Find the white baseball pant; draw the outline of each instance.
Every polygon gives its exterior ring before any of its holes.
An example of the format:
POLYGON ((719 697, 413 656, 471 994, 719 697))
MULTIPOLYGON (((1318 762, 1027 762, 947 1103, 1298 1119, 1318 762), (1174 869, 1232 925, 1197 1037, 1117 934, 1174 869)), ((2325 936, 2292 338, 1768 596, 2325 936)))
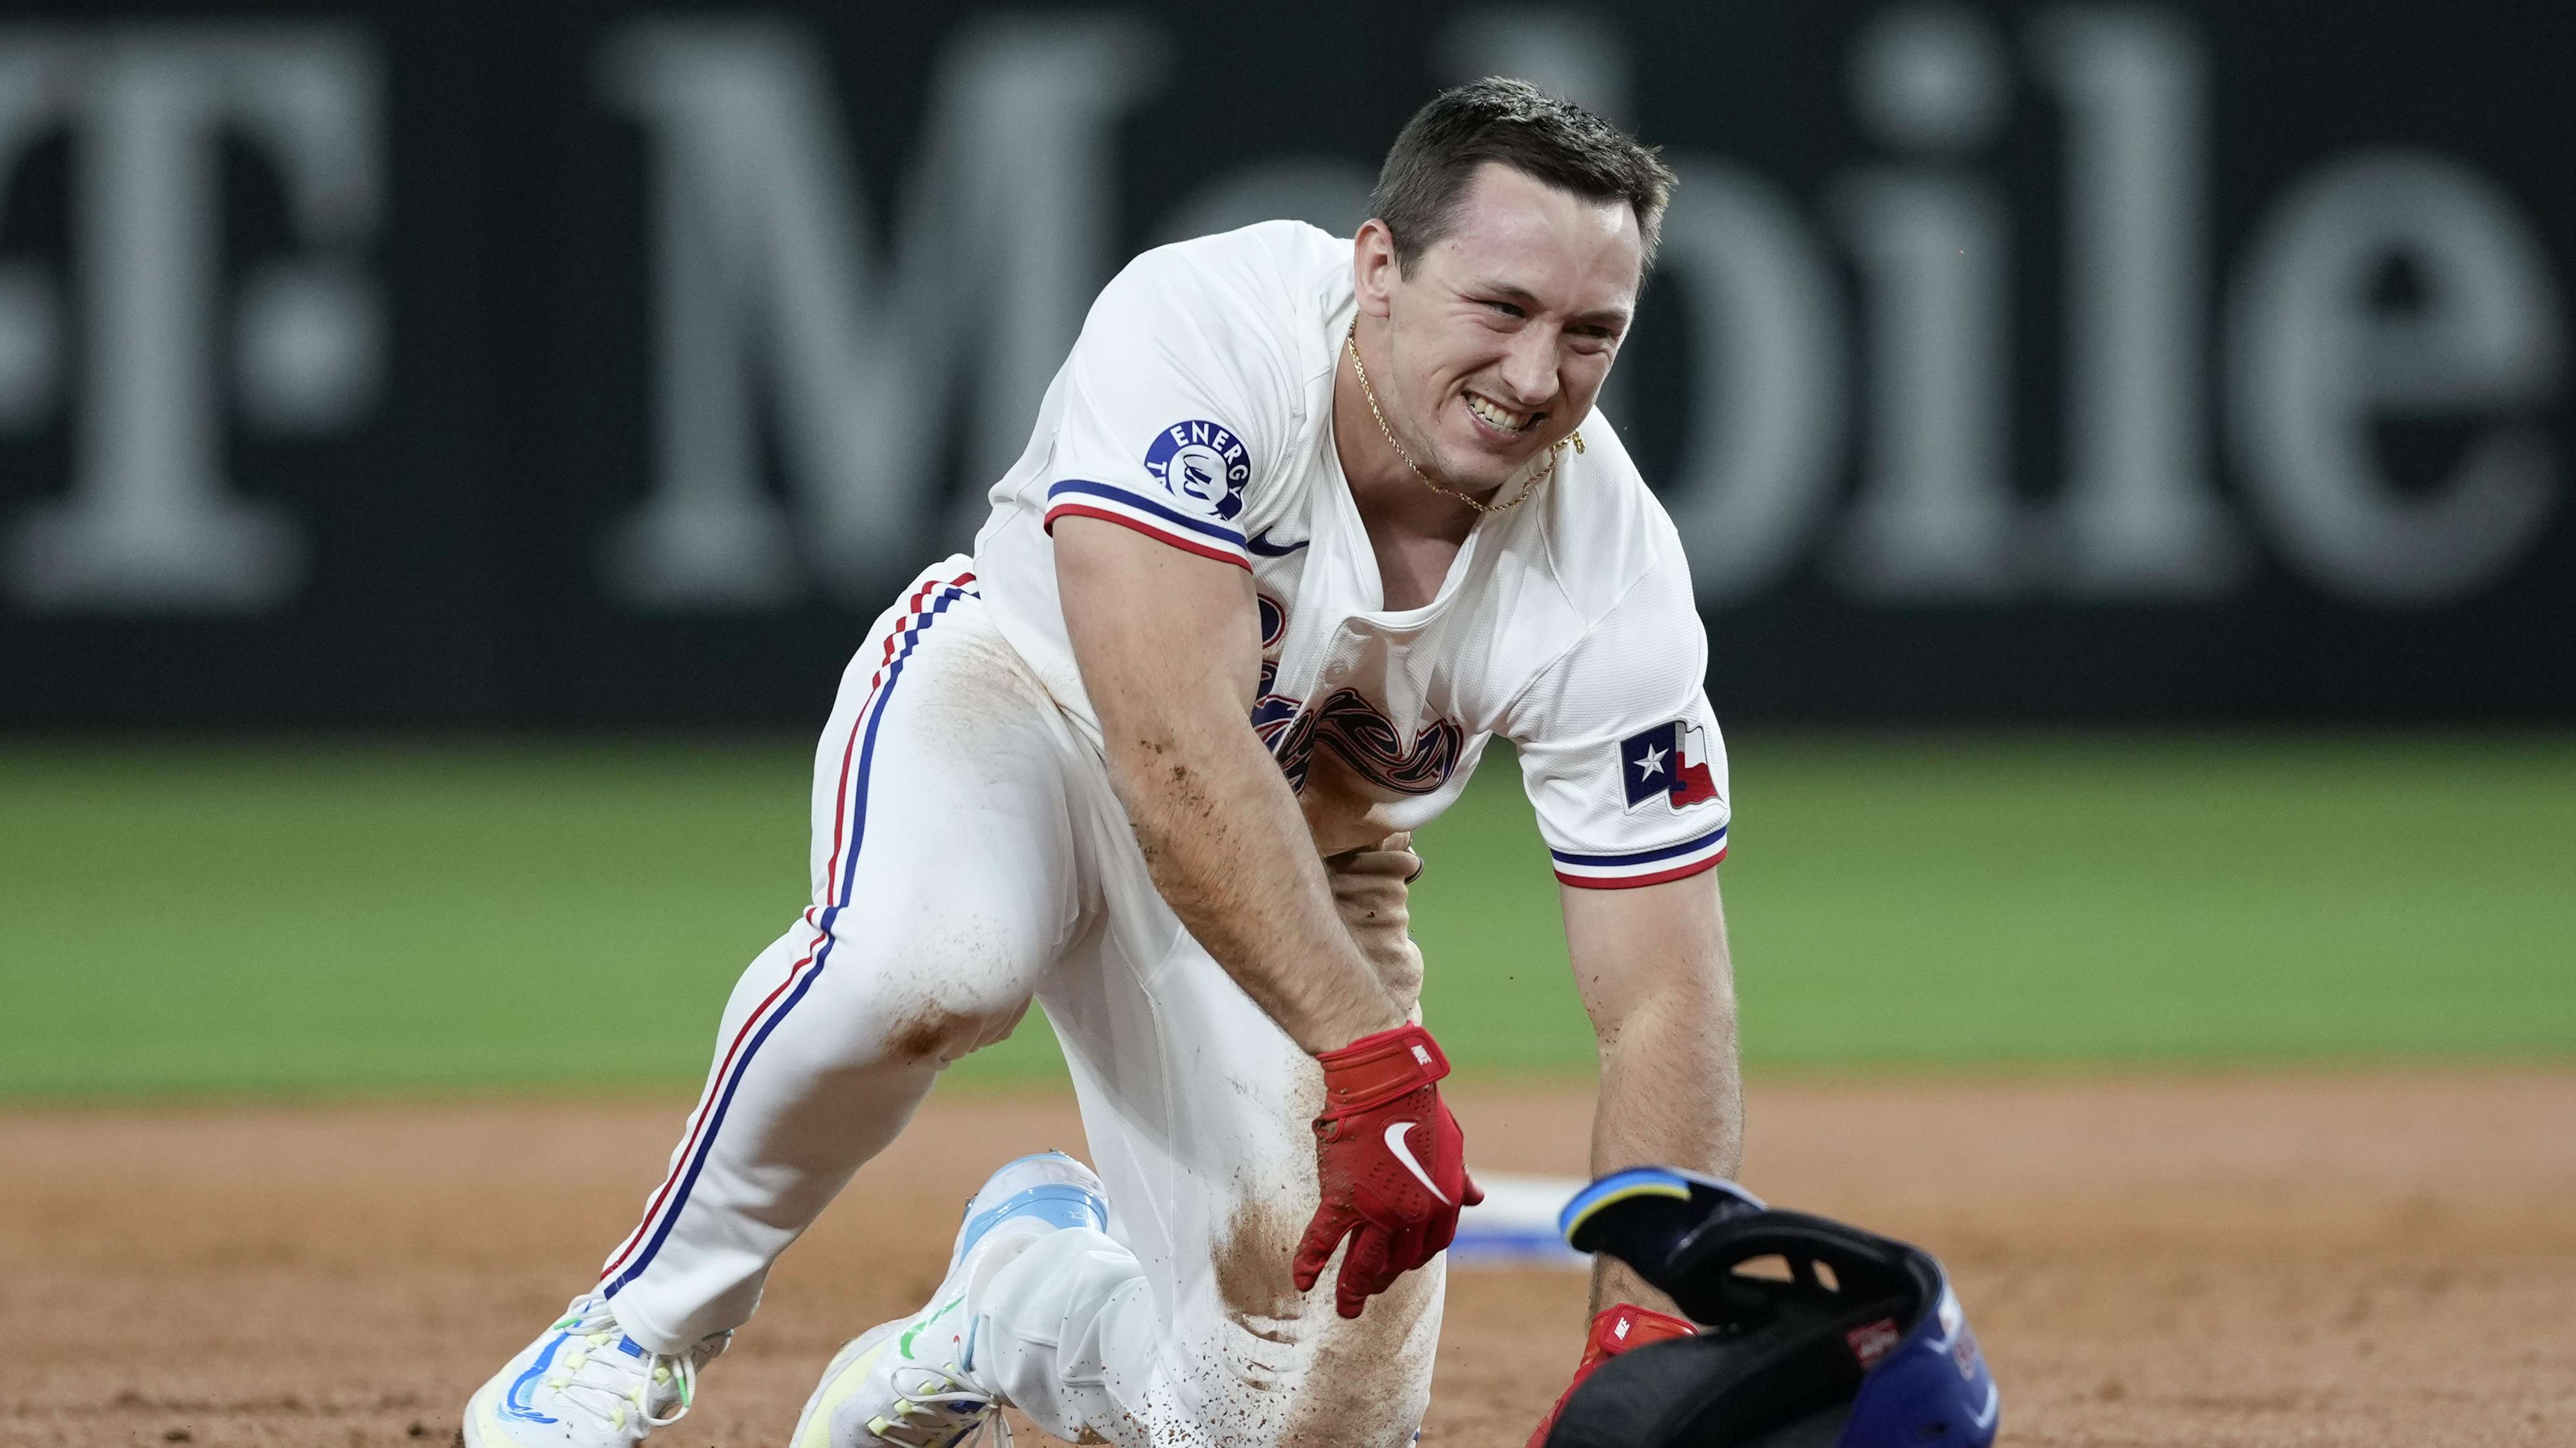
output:
POLYGON ((850 665, 816 754, 810 907, 745 971, 725 1011, 709 1081, 641 1223, 605 1264, 603 1283, 629 1336, 665 1352, 749 1319, 771 1265, 866 1161, 902 1131, 944 1065, 1008 1034, 1036 998, 1061 1037, 1110 1209, 1109 1231, 1061 1230, 1019 1255, 978 1293, 977 1368, 1050 1434, 1129 1445, 1398 1445, 1410 1441, 1427 1404, 1444 1264, 1409 1274, 1353 1323, 1334 1315, 1330 1271, 1311 1298, 1294 1291, 1289 1258, 1317 1199, 1310 1121, 1321 1105, 1321 1072, 1192 938, 1154 888, 1097 749, 1075 730, 986 616, 967 558, 953 557, 916 580, 850 665))

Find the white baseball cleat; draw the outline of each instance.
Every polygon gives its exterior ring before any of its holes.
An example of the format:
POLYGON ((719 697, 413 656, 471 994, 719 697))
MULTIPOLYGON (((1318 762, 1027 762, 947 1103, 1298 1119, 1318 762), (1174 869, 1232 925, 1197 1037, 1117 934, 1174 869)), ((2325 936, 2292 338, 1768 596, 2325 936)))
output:
POLYGON ((1005 1432, 998 1412, 1005 1400, 976 1372, 974 1323, 965 1310, 967 1288, 991 1253, 1005 1244, 1069 1227, 1107 1228, 1107 1205, 1100 1181, 1088 1167, 1058 1151, 1008 1162, 969 1200, 945 1279, 920 1313, 877 1326, 846 1344, 836 1355, 801 1413, 791 1448, 955 1448, 988 1423, 1005 1432))
POLYGON ((654 1354, 624 1335, 604 1297, 592 1292, 572 1300, 565 1315, 514 1357, 469 1400, 462 1425, 465 1448, 631 1448, 654 1428, 675 1422, 691 1408, 697 1369, 726 1349, 732 1332, 709 1335, 684 1354, 654 1354))

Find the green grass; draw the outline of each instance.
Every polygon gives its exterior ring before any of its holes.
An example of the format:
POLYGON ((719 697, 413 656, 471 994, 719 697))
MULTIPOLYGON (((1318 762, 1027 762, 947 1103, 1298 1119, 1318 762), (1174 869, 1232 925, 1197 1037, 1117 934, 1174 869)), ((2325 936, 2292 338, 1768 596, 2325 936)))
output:
MULTIPOLYGON (((1736 821, 1723 873, 1749 1060, 1756 1065, 1987 1065, 2137 1061, 2220 1063, 2458 1055, 2576 1056, 2576 743, 2566 740, 2006 737, 1863 740, 1750 738, 1731 748, 1736 821)), ((1483 829, 1449 822, 1423 846, 1440 871, 1419 912, 1434 982, 1452 965, 1510 962, 1433 998, 1443 1025, 1481 1059, 1580 1066, 1590 1059, 1525 809, 1503 789, 1479 788, 1483 829), (1512 889, 1476 887, 1487 872, 1512 872, 1512 889)))
MULTIPOLYGON (((1738 823, 1725 879, 1751 1063, 1840 1069, 2576 1055, 2576 742, 2563 738, 1764 738, 1734 744, 1738 823)), ((398 1092, 669 1085, 701 1072, 719 1006, 741 964, 792 920, 804 890, 804 747, 669 742, 619 745, 465 743, 0 747, 0 1096, 47 1098, 205 1092, 398 1092)), ((1505 754, 1496 755, 1458 810, 1426 834, 1416 931, 1431 962, 1426 1011, 1468 1070, 1584 1070, 1591 1046, 1566 973, 1553 884, 1505 754)), ((1017 1037, 960 1068, 984 1081, 1054 1075, 1054 1046, 1035 1016, 1017 1037)))

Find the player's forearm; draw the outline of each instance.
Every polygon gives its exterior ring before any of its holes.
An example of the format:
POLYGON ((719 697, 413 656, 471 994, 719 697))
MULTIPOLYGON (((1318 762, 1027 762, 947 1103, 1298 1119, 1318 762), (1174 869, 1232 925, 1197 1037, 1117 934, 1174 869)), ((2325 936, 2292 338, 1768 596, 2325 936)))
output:
POLYGON ((1743 1107, 1732 969, 1716 872, 1708 871, 1682 879, 1629 890, 1562 889, 1571 962, 1595 1034, 1601 1071, 1593 1159, 1602 1171, 1649 1163, 1731 1175, 1739 1168, 1743 1107))
POLYGON ((1357 948, 1336 911, 1321 863, 1310 846, 1305 821, 1274 760, 1241 720, 1202 721, 1167 700, 1155 717, 1102 721, 1110 739, 1110 772, 1158 888, 1193 934, 1262 1008, 1308 1052, 1322 1052, 1403 1023, 1405 1015, 1357 948))
POLYGON ((1741 1164, 1743 1105, 1733 1000, 1713 983, 1641 1002, 1600 1045, 1601 1074, 1591 1163, 1598 1172, 1643 1164, 1664 1164, 1732 1178, 1741 1164))
MULTIPOLYGON (((1666 1165, 1731 1177, 1740 1169, 1743 1111, 1731 963, 1716 872, 1708 871, 1678 880, 1626 890, 1563 889, 1561 896, 1577 982, 1596 1033, 1601 1074, 1591 1158, 1597 1174, 1643 1164, 1666 1165)), ((1602 1261, 1594 1277, 1595 1309, 1621 1301, 1670 1312, 1671 1304, 1616 1262, 1602 1261)))
MULTIPOLYGON (((1643 1164, 1669 1165, 1732 1179, 1742 1169, 1743 1101, 1733 999, 1722 978, 1641 1001, 1600 1040, 1600 1081, 1590 1161, 1595 1175, 1643 1164)), ((1592 1308, 1596 1311, 1622 1300, 1669 1313, 1674 1306, 1623 1265, 1604 1257, 1595 1264, 1592 1308)))
POLYGON ((1114 523, 1071 516, 1055 532, 1058 579, 1068 631, 1086 691, 1096 708, 1111 776, 1158 888, 1196 938, 1274 1020, 1310 1053, 1333 1049, 1404 1020, 1341 924, 1294 794, 1247 721, 1261 661, 1250 575, 1162 545, 1114 523))

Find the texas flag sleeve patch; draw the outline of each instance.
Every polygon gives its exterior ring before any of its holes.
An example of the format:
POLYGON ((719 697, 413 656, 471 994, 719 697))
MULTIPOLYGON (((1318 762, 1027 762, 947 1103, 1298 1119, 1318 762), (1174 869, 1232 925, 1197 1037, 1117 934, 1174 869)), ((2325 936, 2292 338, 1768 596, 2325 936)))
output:
MULTIPOLYGON (((1584 853, 1551 849, 1556 875, 1566 884, 1592 888, 1631 888, 1685 877, 1715 866, 1725 858, 1728 832, 1724 804, 1705 729, 1685 719, 1664 722, 1619 741, 1620 786, 1626 815, 1670 815, 1701 819, 1701 831, 1677 843, 1623 853, 1584 853), (1717 808, 1702 812, 1696 808, 1706 804, 1717 808)), ((1663 836, 1669 827, 1654 825, 1649 818, 1629 827, 1636 832, 1663 836)))
POLYGON ((1720 797, 1708 764, 1704 731, 1686 721, 1669 721, 1620 741, 1622 782, 1627 812, 1633 813, 1661 798, 1675 811, 1720 797))

